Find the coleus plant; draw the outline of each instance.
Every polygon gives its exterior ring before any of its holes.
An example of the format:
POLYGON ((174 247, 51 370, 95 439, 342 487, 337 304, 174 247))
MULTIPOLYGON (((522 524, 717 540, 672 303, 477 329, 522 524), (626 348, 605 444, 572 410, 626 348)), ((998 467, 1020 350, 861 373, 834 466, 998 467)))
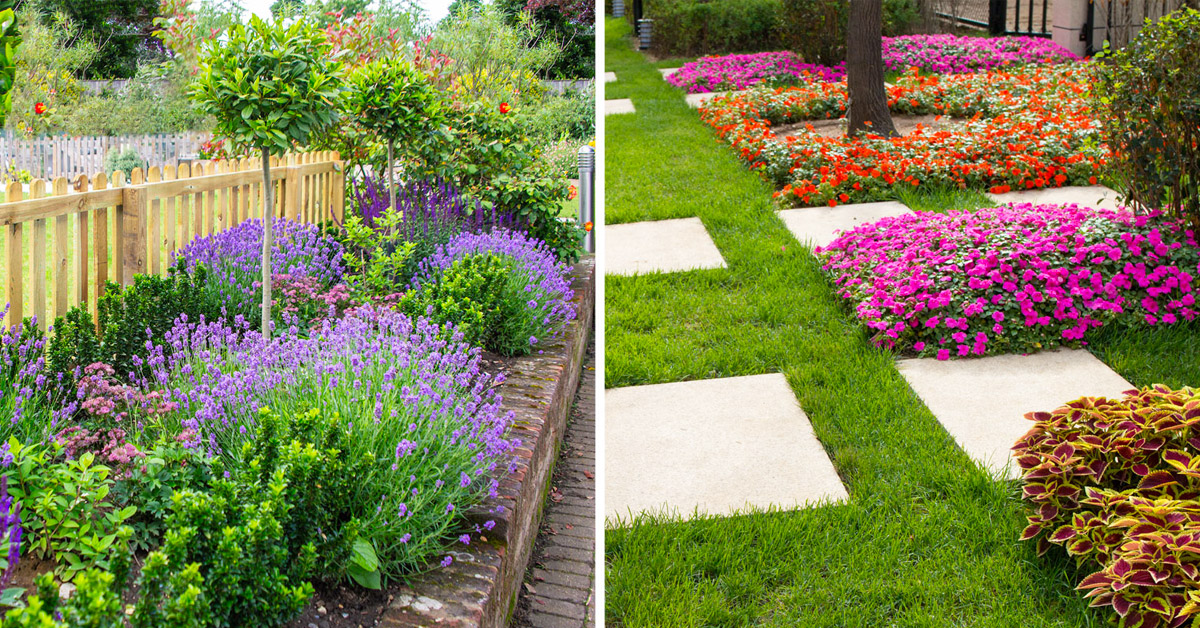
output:
POLYGON ((1112 606, 1122 627, 1181 626, 1200 612, 1200 431, 1200 389, 1173 390, 1161 385, 1127 393, 1123 399, 1082 398, 1053 411, 1027 414, 1036 424, 1012 449, 1024 476, 1023 494, 1033 507, 1021 540, 1036 540, 1039 555, 1059 544, 1081 564, 1097 569, 1078 584, 1094 606, 1112 606))

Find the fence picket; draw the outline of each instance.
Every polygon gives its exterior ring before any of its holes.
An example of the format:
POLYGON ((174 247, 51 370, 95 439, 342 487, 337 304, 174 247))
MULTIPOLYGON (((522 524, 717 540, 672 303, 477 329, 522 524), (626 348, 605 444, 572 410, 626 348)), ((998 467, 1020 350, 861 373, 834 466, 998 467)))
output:
MULTIPOLYGON (((69 264, 69 215, 64 214, 55 217, 55 228, 54 243, 55 249, 53 274, 54 278, 54 316, 59 317, 65 315, 69 305, 69 283, 71 272, 69 264)), ((68 195, 68 180, 64 177, 58 177, 52 182, 51 195, 57 197, 68 195)))
MULTIPOLYGON (((46 258, 47 230, 46 219, 41 218, 34 221, 32 240, 33 249, 31 262, 32 272, 32 299, 30 313, 36 320, 40 328, 45 330, 47 326, 45 316, 47 302, 46 289, 46 258)), ((41 179, 36 179, 31 182, 29 198, 34 199, 43 198, 45 191, 45 181, 41 179)))
MULTIPOLYGON (((24 315, 23 258, 23 223, 16 222, 7 226, 5 230, 6 244, 6 251, 8 255, 8 294, 7 301, 9 306, 5 327, 21 322, 24 315)), ((20 182, 13 181, 8 184, 5 191, 6 201, 14 198, 20 199, 24 196, 23 187, 20 182)))

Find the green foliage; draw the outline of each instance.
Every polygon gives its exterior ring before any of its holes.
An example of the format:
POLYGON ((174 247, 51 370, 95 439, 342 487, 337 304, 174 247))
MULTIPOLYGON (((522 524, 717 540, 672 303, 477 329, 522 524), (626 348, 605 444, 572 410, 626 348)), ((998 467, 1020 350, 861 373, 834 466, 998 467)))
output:
POLYGON ((546 327, 537 318, 540 313, 526 306, 531 294, 525 290, 526 282, 515 269, 512 259, 506 256, 489 254, 468 256, 455 262, 432 281, 424 283, 416 290, 407 293, 401 301, 401 309, 411 316, 427 316, 438 324, 452 323, 457 331, 463 333, 464 341, 504 356, 523 355, 531 351, 530 338, 544 336, 546 327))
POLYGON ((59 128, 64 117, 79 101, 83 92, 76 77, 92 64, 98 55, 98 48, 80 27, 60 13, 51 21, 42 20, 38 3, 30 3, 31 10, 22 10, 18 15, 22 43, 16 54, 16 77, 12 93, 12 111, 7 123, 10 128, 25 135, 37 135, 59 128), (47 108, 41 113, 37 113, 36 104, 41 102, 47 108))
POLYGON ((569 138, 584 143, 595 136, 595 118, 596 108, 594 87, 580 91, 568 90, 565 94, 548 97, 540 106, 532 109, 527 123, 531 135, 553 141, 569 138))
POLYGON ((217 313, 203 294, 207 279, 207 270, 200 266, 190 272, 181 264, 170 269, 169 276, 137 275, 132 286, 123 288, 115 282, 109 282, 102 297, 98 301, 98 333, 86 308, 77 306, 54 322, 55 331, 48 348, 47 361, 51 373, 72 373, 77 369, 99 361, 108 364, 123 378, 138 369, 135 358, 146 358, 146 341, 161 343, 179 315, 186 314, 190 320, 213 319, 217 313))
POLYGON ((420 142, 441 123, 443 110, 447 105, 442 95, 424 74, 407 62, 391 60, 370 62, 356 68, 350 77, 345 102, 348 113, 353 116, 363 125, 387 140, 397 142, 420 142))
POLYGON ((113 500, 117 508, 132 506, 136 508, 136 513, 124 523, 133 529, 132 543, 135 550, 147 550, 158 545, 166 531, 166 520, 171 510, 173 494, 178 491, 202 489, 211 479, 211 471, 206 453, 201 449, 185 446, 178 442, 168 441, 158 444, 134 465, 130 465, 124 476, 116 479, 112 492, 113 500))
POLYGON ((538 77, 557 62, 561 54, 561 43, 551 39, 540 39, 541 31, 530 15, 522 12, 512 24, 503 11, 493 5, 486 5, 478 12, 452 21, 435 32, 430 45, 451 58, 446 70, 455 76, 452 88, 457 100, 464 102, 484 101, 494 105, 504 102, 512 104, 538 102, 544 90, 538 77))
MULTIPOLYGON (((76 580, 76 591, 68 601, 59 600, 52 575, 45 573, 36 580, 38 592, 29 599, 26 607, 9 611, 0 622, 0 627, 79 628, 199 628, 213 625, 207 597, 203 591, 203 581, 196 563, 173 569, 173 554, 179 554, 179 547, 176 543, 146 556, 137 584, 138 596, 135 604, 126 607, 122 602, 129 573, 129 549, 119 549, 114 554, 111 571, 89 570, 81 573, 76 580)), ((127 528, 120 531, 122 540, 127 539, 131 531, 127 528)))
POLYGON ((12 106, 11 94, 16 78, 16 51, 21 42, 17 18, 11 2, 5 2, 0 11, 0 126, 4 125, 5 119, 12 106))
POLYGON ((268 480, 243 483, 224 478, 216 472, 207 492, 181 491, 174 495, 173 511, 169 518, 165 545, 174 565, 196 563, 209 591, 220 592, 208 599, 213 617, 209 625, 223 628, 238 626, 280 626, 293 619, 313 595, 313 587, 306 579, 312 574, 316 559, 314 544, 307 544, 295 551, 289 546, 283 523, 289 521, 293 505, 289 503, 284 471, 279 468, 268 480))
POLYGON ((1106 121, 1102 134, 1114 153, 1110 164, 1124 184, 1122 191, 1127 199, 1146 209, 1161 209, 1200 228, 1200 151, 1195 150, 1200 137, 1200 75, 1195 70, 1200 64, 1200 10, 1183 8, 1145 27, 1127 47, 1103 56, 1105 62, 1096 64, 1097 84, 1092 93, 1098 116, 1106 121))
POLYGON ((142 66, 137 75, 116 92, 105 91, 95 95, 83 93, 77 102, 61 110, 54 128, 73 136, 82 135, 136 135, 207 130, 212 123, 187 96, 184 90, 184 78, 182 68, 174 66, 142 66))
POLYGON ((846 59, 846 24, 849 7, 848 3, 840 0, 782 0, 782 41, 788 49, 798 54, 807 62, 828 65, 834 65, 846 59))
POLYGON ((1082 566, 1094 571, 1079 584, 1095 606, 1112 606, 1122 627, 1176 625, 1200 611, 1200 434, 1200 390, 1185 388, 1178 390, 1158 386, 1131 392, 1122 399, 1082 398, 1052 412, 1037 412, 1026 415, 1036 424, 1013 448, 1024 477, 1023 494, 1032 506, 1022 540, 1036 539, 1040 554, 1054 545, 1061 545, 1082 566))
POLYGON ((694 56, 724 52, 752 52, 778 50, 780 46, 779 32, 781 24, 782 0, 715 0, 708 2, 693 0, 654 0, 646 3, 645 16, 653 20, 652 52, 660 56, 694 56))
MULTIPOLYGON (((278 472, 286 483, 282 499, 291 507, 285 519, 281 518, 284 541, 291 555, 301 554, 310 543, 315 553, 315 574, 328 581, 336 581, 353 566, 370 562, 366 557, 374 556, 374 548, 355 551, 355 545, 371 545, 369 539, 359 539, 360 525, 354 514, 356 510, 374 507, 358 503, 352 498, 359 492, 359 484, 377 462, 373 454, 352 454, 347 432, 336 414, 328 415, 315 408, 288 417, 265 408, 260 415, 256 438, 243 446, 233 479, 243 485, 254 486, 268 483, 278 472), (360 555, 365 557, 356 563, 353 558, 360 555)), ((374 559, 374 568, 355 571, 362 580, 378 581, 378 558, 374 559)))
POLYGON ((388 297, 400 291, 414 274, 421 255, 415 255, 420 247, 427 254, 437 242, 410 242, 403 231, 399 228, 403 218, 402 212, 389 208, 377 220, 374 228, 365 224, 358 212, 352 213, 347 217, 341 241, 345 250, 343 258, 348 275, 355 277, 350 283, 356 296, 365 299, 388 297))
POLYGON ((192 86, 193 96, 204 112, 216 118, 216 134, 229 138, 239 146, 263 149, 273 154, 284 154, 296 144, 306 145, 311 134, 335 121, 341 86, 341 66, 331 53, 324 33, 307 21, 297 21, 289 26, 277 21, 269 24, 254 15, 247 26, 235 25, 228 34, 228 41, 209 41, 201 57, 198 76, 192 86))
POLYGON ((452 132, 441 141, 426 147, 418 147, 419 153, 413 156, 420 174, 442 178, 453 183, 467 197, 481 202, 485 209, 513 215, 526 225, 528 233, 554 249, 561 259, 572 261, 579 256, 581 231, 577 225, 558 220, 558 213, 567 195, 567 183, 561 174, 551 171, 543 156, 544 143, 530 136, 518 112, 503 113, 500 107, 479 103, 473 103, 453 112, 448 122, 452 132))
MULTIPOLYGON (((565 79, 586 78, 595 77, 595 24, 576 23, 557 6, 542 6, 532 11, 531 18, 540 31, 531 44, 536 45, 544 41, 556 42, 562 50, 554 64, 542 71, 541 76, 548 79, 565 79)), ((497 0, 496 5, 506 14, 509 24, 519 24, 521 14, 527 12, 528 0, 497 0)))
POLYGON ((129 180, 129 176, 135 168, 139 168, 145 171, 147 167, 147 162, 140 155, 134 147, 130 146, 123 149, 111 148, 105 157, 104 164, 104 170, 110 176, 117 171, 122 172, 125 176, 125 180, 129 180))
POLYGON ((22 507, 23 526, 27 536, 23 543, 23 551, 38 558, 55 560, 58 565, 56 572, 63 580, 71 580, 75 575, 88 568, 108 566, 110 555, 118 541, 118 530, 136 511, 136 507, 114 508, 110 494, 113 483, 108 466, 94 465, 94 454, 89 452, 74 460, 59 461, 62 451, 60 446, 24 445, 15 439, 9 439, 9 451, 14 457, 9 476, 9 493, 22 507))
POLYGON ((81 2, 77 0, 41 0, 26 9, 38 13, 43 21, 49 23, 57 20, 59 13, 74 23, 96 43, 97 54, 85 70, 84 78, 128 78, 136 73, 139 62, 154 56, 153 39, 148 36, 153 29, 153 20, 158 14, 160 0, 109 0, 102 2, 81 2))

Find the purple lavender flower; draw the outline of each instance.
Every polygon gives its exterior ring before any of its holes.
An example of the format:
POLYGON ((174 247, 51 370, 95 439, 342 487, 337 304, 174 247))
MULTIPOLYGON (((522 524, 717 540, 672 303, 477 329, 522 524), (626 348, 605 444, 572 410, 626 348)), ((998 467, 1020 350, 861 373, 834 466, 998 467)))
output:
POLYGON ((15 503, 7 488, 7 475, 0 476, 0 539, 7 543, 8 547, 6 567, 0 577, 0 590, 6 588, 11 581, 19 561, 22 531, 20 515, 20 503, 15 503))

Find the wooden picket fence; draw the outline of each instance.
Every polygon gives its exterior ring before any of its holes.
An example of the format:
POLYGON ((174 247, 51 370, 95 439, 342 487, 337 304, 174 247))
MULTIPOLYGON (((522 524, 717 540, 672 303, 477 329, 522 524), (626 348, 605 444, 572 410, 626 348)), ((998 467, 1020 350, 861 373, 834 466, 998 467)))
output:
POLYGON ((81 137, 49 136, 30 139, 23 139, 7 133, 0 135, 0 165, 6 167, 11 163, 17 170, 28 170, 33 176, 49 179, 60 176, 74 178, 80 175, 98 172, 104 169, 104 159, 110 150, 131 147, 151 166, 178 166, 180 158, 195 155, 203 143, 212 138, 209 133, 187 133, 127 136, 87 136, 81 137))
MULTIPOLYGON (((172 261, 172 254, 196 238, 220 232, 263 215, 261 159, 243 159, 151 168, 144 174, 136 168, 127 179, 119 171, 110 178, 103 174, 33 181, 26 199, 0 203, 0 269, 4 270, 0 306, 10 305, 3 326, 8 326, 34 315, 42 328, 74 306, 84 303, 95 316, 97 301, 109 279, 129 286, 136 274, 165 274, 172 261)), ((312 152, 271 159, 274 216, 313 223, 331 219, 341 221, 344 214, 344 167, 337 152, 312 152)), ((22 199, 22 185, 12 182, 6 191, 6 199, 22 199)))

